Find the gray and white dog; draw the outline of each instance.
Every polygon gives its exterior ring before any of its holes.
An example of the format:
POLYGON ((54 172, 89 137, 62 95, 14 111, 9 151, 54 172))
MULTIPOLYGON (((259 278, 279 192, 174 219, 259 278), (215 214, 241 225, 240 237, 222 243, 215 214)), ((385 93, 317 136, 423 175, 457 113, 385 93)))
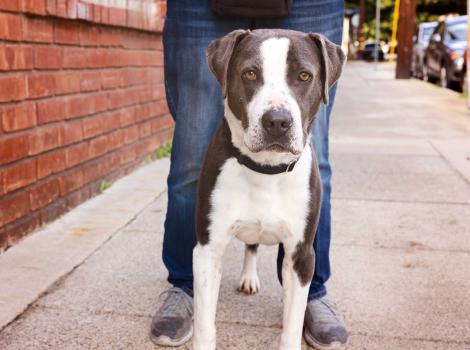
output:
POLYGON ((196 223, 197 243, 193 253, 194 285, 194 327, 193 350, 214 350, 216 346, 215 320, 223 254, 229 242, 234 236, 247 244, 239 289, 247 293, 256 293, 260 287, 256 269, 256 251, 258 244, 283 244, 285 252, 282 269, 284 297, 283 327, 279 349, 300 350, 303 324, 309 286, 314 270, 313 242, 319 218, 322 190, 317 161, 308 139, 314 117, 322 102, 327 103, 329 88, 339 79, 345 59, 342 49, 319 34, 308 34, 287 30, 236 30, 210 44, 207 50, 208 65, 222 87, 225 107, 225 117, 209 146, 199 180, 196 223))

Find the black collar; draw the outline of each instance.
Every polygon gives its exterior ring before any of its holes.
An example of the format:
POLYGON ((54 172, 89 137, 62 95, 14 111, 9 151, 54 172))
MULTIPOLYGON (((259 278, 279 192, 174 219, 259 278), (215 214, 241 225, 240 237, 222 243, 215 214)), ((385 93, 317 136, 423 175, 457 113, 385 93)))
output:
POLYGON ((273 166, 269 165, 263 165, 258 163, 254 161, 249 157, 241 153, 239 149, 233 145, 233 143, 229 139, 230 149, 230 154, 237 159, 238 163, 245 166, 250 169, 256 172, 268 175, 272 175, 290 172, 293 170, 297 160, 287 164, 281 164, 273 166))

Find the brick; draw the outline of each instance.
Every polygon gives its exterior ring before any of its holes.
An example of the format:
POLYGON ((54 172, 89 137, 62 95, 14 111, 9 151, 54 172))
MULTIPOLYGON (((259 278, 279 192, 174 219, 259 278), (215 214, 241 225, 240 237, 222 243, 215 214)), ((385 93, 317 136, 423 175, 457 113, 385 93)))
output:
POLYGON ((140 139, 147 137, 151 134, 151 124, 150 122, 146 122, 142 124, 139 124, 139 138, 142 138, 140 139))
POLYGON ((138 138, 138 127, 135 125, 132 126, 122 130, 124 130, 124 140, 125 144, 128 144, 133 142, 137 140, 138 138))
POLYGON ((107 139, 108 149, 112 150, 116 149, 120 147, 124 144, 124 138, 123 131, 121 130, 117 130, 107 135, 107 139))
POLYGON ((0 110, 0 118, 2 122, 3 129, 5 132, 9 132, 31 128, 31 127, 35 126, 37 121, 36 116, 36 108, 34 103, 22 103, 6 107, 2 110, 0 110))
POLYGON ((161 116, 155 118, 151 120, 152 132, 153 133, 159 132, 159 131, 170 128, 174 125, 174 123, 173 119, 168 116, 161 116))
POLYGON ((79 38, 81 47, 82 46, 95 46, 99 45, 100 34, 100 30, 98 27, 90 25, 82 25, 80 28, 79 38))
POLYGON ((51 15, 55 15, 56 13, 56 0, 46 0, 46 10, 47 14, 51 15))
POLYGON ((48 46, 44 47, 35 47, 35 67, 39 69, 60 69, 63 65, 63 50, 61 47, 48 46))
POLYGON ((93 21, 92 8, 93 5, 91 4, 81 2, 77 4, 77 18, 89 21, 93 21))
POLYGON ((33 50, 31 46, 15 45, 0 45, 0 70, 16 70, 33 69, 33 50))
POLYGON ((55 78, 56 82, 56 87, 55 91, 58 95, 75 93, 80 91, 80 72, 62 72, 56 74, 55 78))
POLYGON ((59 182, 60 192, 62 196, 79 188, 84 185, 84 176, 82 168, 78 168, 67 172, 59 177, 59 182))
POLYGON ((26 85, 25 78, 24 74, 17 74, 15 75, 0 76, 0 102, 16 101, 24 99, 26 96, 26 85))
POLYGON ((39 213, 32 213, 20 218, 14 222, 13 222, 5 228, 5 233, 7 237, 8 241, 8 246, 12 246, 12 245, 16 244, 29 233, 39 226, 41 223, 41 218, 39 213))
POLYGON ((128 147, 119 151, 120 163, 122 165, 126 164, 134 160, 135 158, 135 149, 132 147, 128 147))
POLYGON ((114 171, 119 168, 120 164, 120 158, 118 154, 114 153, 112 154, 110 154, 105 157, 104 162, 107 175, 108 174, 112 173, 114 171))
POLYGON ((58 217, 65 213, 67 210, 66 200, 64 199, 59 198, 59 199, 55 201, 40 211, 41 218, 41 222, 46 223, 54 220, 58 217))
POLYGON ((59 173, 65 169, 65 152, 62 150, 54 152, 51 152, 37 158, 37 175, 38 179, 46 177, 52 174, 59 173))
MULTIPOLYGON (((46 0, 22 0, 23 2, 23 11, 30 13, 44 15, 46 14, 46 0)), ((15 0, 18 1, 22 1, 20 0, 15 0)))
POLYGON ((60 17, 66 17, 68 16, 67 9, 67 0, 56 0, 56 15, 60 17))
POLYGON ((86 102, 83 96, 73 96, 75 97, 70 97, 66 98, 65 103, 65 109, 66 119, 69 119, 78 117, 89 114, 90 108, 90 106, 84 102, 86 102))
POLYGON ((56 89, 56 78, 54 74, 35 74, 27 76, 28 88, 28 96, 31 98, 43 97, 53 95, 56 89))
POLYGON ((107 144, 107 136, 102 136, 97 138, 93 139, 89 142, 89 155, 90 159, 106 153, 108 149, 107 144))
POLYGON ((60 126, 50 126, 52 127, 47 127, 34 130, 34 132, 29 136, 29 140, 30 146, 29 154, 32 155, 38 154, 51 149, 55 148, 59 146, 59 132, 60 126))
POLYGON ((101 75, 99 71, 91 71, 87 72, 82 72, 80 77, 80 81, 81 91, 86 92, 99 90, 101 87, 101 75))
POLYGON ((117 88, 121 86, 121 71, 119 70, 112 70, 110 71, 102 71, 101 75, 102 81, 102 88, 105 89, 110 89, 117 88))
POLYGON ((124 26, 127 24, 126 21, 126 10, 118 8, 109 8, 109 20, 107 23, 120 26, 124 26))
POLYGON ((80 24, 69 21, 61 21, 55 23, 54 28, 54 42, 56 43, 74 45, 78 45, 80 41, 80 24))
POLYGON ((118 112, 114 112, 108 113, 103 116, 104 122, 105 132, 108 132, 116 129, 120 127, 120 115, 119 110, 118 112))
POLYGON ((29 145, 29 139, 27 135, 14 135, 10 137, 4 137, 0 138, 0 164, 5 164, 25 157, 28 155, 29 145))
POLYGON ((26 17, 23 22, 23 40, 27 41, 38 42, 42 42, 49 43, 53 41, 53 22, 47 19, 26 17))
POLYGON ((1 10, 14 11, 18 12, 21 8, 20 7, 20 1, 16 0, 0 0, 0 8, 1 10))
POLYGON ((4 169, 4 187, 6 193, 13 191, 26 186, 36 181, 37 177, 37 163, 36 159, 32 159, 24 162, 18 163, 8 168, 4 169))
POLYGON ((86 54, 86 50, 83 48, 69 47, 65 47, 64 50, 64 56, 63 67, 66 68, 85 68, 87 65, 86 54))
POLYGON ((86 138, 88 138, 96 136, 102 134, 105 130, 104 118, 101 116, 96 117, 86 118, 82 120, 82 126, 85 139, 86 138))
POLYGON ((107 64, 107 54, 106 50, 97 48, 89 48, 87 49, 86 50, 86 58, 87 66, 90 68, 98 68, 105 67, 107 64))
POLYGON ((105 92, 101 94, 96 94, 88 97, 87 100, 91 107, 91 113, 95 113, 105 111, 108 109, 108 96, 105 92))
POLYGON ((124 109, 120 110, 120 126, 122 127, 134 124, 135 122, 135 109, 133 108, 126 108, 128 109, 124 109))
POLYGON ((65 150, 65 157, 66 167, 71 167, 75 165, 79 164, 87 160, 88 158, 89 150, 89 146, 87 142, 83 142, 76 145, 69 147, 65 150))
POLYGON ((66 199, 67 205, 69 208, 73 208, 77 206, 81 203, 90 198, 91 196, 90 186, 86 186, 78 190, 67 195, 66 199))
POLYGON ((61 99, 48 99, 37 102, 37 118, 38 124, 44 124, 56 121, 63 120, 65 117, 65 112, 64 101, 61 99))
POLYGON ((83 138, 83 132, 82 123, 83 122, 80 121, 76 122, 68 122, 63 124, 59 132, 59 142, 61 146, 62 146, 74 143, 82 140, 83 138))
POLYGON ((0 13, 0 39, 17 41, 22 39, 22 17, 14 14, 0 13))
POLYGON ((1 227, 25 215, 30 212, 30 207, 29 194, 26 192, 22 192, 6 198, 0 199, 0 227, 1 227))
POLYGON ((4 173, 2 172, 0 172, 0 197, 5 193, 4 184, 4 173))
POLYGON ((84 176, 83 180, 85 184, 89 183, 98 179, 105 175, 106 173, 105 165, 101 158, 96 161, 91 163, 86 164, 83 168, 83 176, 84 176))
POLYGON ((77 9, 79 0, 67 0, 67 14, 68 18, 73 18, 73 19, 77 18, 77 9))
POLYGON ((34 210, 41 208, 51 203, 55 200, 60 196, 59 182, 56 178, 37 186, 30 190, 29 194, 30 196, 30 201, 31 209, 34 210))

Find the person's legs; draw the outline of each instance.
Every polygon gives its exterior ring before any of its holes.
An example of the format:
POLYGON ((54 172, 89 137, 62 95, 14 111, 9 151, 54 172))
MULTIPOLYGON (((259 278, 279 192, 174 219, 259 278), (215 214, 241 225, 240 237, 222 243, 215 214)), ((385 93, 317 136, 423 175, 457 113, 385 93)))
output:
MULTIPOLYGON (((309 292, 309 301, 326 295, 325 282, 330 278, 330 271, 329 252, 331 232, 331 212, 330 199, 331 187, 330 183, 331 177, 331 169, 328 156, 328 142, 329 120, 335 97, 336 85, 329 91, 329 105, 322 105, 316 117, 311 135, 311 139, 318 159, 323 187, 323 198, 319 225, 314 243, 314 249, 316 254, 314 275, 309 292)), ((326 0, 320 1, 298 0, 293 2, 291 14, 287 19, 268 21, 256 21, 256 28, 278 28, 291 29, 300 31, 321 33, 334 43, 341 44, 342 32, 343 10, 344 4, 343 0, 326 0)), ((278 275, 281 280, 282 261, 284 254, 281 245, 278 256, 278 275)))
POLYGON ((180 0, 176 1, 168 1, 167 17, 164 30, 165 70, 165 80, 167 97, 170 111, 176 122, 171 159, 170 173, 168 179, 168 204, 165 227, 162 259, 169 273, 168 280, 173 286, 181 288, 191 295, 192 289, 192 251, 196 243, 195 232, 195 206, 197 181, 205 152, 215 130, 224 115, 220 87, 207 66, 205 50, 211 41, 226 34, 235 29, 248 27, 249 21, 221 20, 214 15, 209 7, 209 2, 204 0, 180 0))

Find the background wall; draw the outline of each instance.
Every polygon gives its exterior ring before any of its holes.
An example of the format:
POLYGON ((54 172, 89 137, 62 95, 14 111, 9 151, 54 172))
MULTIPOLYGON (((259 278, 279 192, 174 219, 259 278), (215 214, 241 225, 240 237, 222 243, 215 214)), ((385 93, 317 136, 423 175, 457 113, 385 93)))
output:
POLYGON ((124 175, 140 165, 149 153, 157 148, 171 137, 173 126, 166 104, 163 81, 163 57, 161 35, 166 6, 164 1, 145 0, 0 0, 0 252, 40 225, 53 219, 97 193, 104 178, 112 180, 124 175))

